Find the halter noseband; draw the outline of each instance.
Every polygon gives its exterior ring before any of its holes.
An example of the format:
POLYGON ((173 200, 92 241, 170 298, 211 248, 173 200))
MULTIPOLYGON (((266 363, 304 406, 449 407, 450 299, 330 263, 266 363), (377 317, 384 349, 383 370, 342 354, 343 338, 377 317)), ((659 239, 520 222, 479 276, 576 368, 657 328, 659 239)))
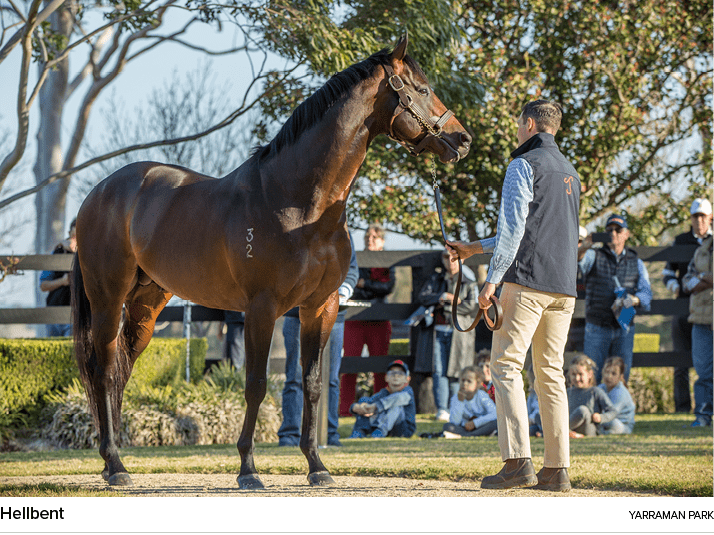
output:
POLYGON ((399 75, 395 74, 390 65, 385 65, 384 67, 388 77, 387 81, 389 85, 397 94, 399 98, 399 102, 392 115, 389 125, 389 137, 396 141, 406 148, 413 156, 417 156, 424 150, 429 138, 434 137, 443 139, 442 130, 445 125, 454 114, 451 110, 445 111, 437 121, 433 121, 429 114, 418 105, 413 100, 405 91, 405 85, 399 75), (393 128, 393 124, 396 118, 404 111, 409 111, 423 129, 427 131, 427 135, 415 146, 412 144, 399 139, 394 135, 393 128))

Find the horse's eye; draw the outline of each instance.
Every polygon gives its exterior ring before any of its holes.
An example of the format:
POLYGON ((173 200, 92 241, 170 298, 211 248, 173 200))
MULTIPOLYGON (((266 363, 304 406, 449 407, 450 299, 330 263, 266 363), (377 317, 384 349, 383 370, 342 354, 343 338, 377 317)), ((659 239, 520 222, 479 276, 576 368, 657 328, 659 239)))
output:
POLYGON ((429 92, 429 89, 427 88, 421 88, 423 89, 419 89, 418 91, 421 95, 428 96, 429 92))

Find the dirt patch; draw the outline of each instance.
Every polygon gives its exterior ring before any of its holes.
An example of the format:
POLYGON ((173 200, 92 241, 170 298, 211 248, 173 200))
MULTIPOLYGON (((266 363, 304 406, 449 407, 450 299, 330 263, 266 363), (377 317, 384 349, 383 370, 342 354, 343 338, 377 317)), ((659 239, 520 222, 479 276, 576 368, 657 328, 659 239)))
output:
POLYGON ((22 485, 55 484, 77 489, 115 492, 119 495, 137 497, 205 497, 210 496, 257 497, 261 496, 292 497, 504 497, 508 496, 521 497, 537 496, 560 497, 630 497, 659 496, 654 493, 573 488, 569 493, 552 493, 538 490, 518 489, 502 491, 480 489, 480 482, 419 480, 402 478, 374 477, 333 476, 336 485, 328 487, 310 487, 305 475, 260 475, 266 489, 254 491, 245 491, 238 488, 235 474, 132 474, 134 487, 109 487, 99 475, 72 475, 17 477, 1 477, 1 485, 22 485))

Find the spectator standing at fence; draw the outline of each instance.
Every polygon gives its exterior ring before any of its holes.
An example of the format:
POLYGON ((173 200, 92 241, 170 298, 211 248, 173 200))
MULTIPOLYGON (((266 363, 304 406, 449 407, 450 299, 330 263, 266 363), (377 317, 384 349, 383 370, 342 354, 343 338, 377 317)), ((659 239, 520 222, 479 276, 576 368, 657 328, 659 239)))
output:
MULTIPOLYGON (((448 249, 441 253, 441 266, 436 268, 422 286, 417 297, 419 304, 432 310, 433 323, 420 334, 431 338, 431 364, 434 400, 436 407, 436 420, 450 422, 449 409, 449 400, 459 389, 459 375, 464 368, 474 364, 475 356, 475 331, 461 332, 454 329, 452 313, 455 286, 458 280, 458 261, 451 259, 448 249)), ((476 282, 470 279, 464 274, 456 312, 463 318, 461 322, 470 325, 473 321, 478 310, 478 288, 476 282)), ((422 354, 416 357, 421 363, 428 355, 422 354)))
POLYGON ((410 375, 407 364, 400 360, 395 360, 388 366, 386 377, 387 386, 372 396, 362 398, 351 406, 351 413, 357 416, 350 438, 364 438, 369 436, 373 438, 396 437, 411 437, 416 429, 416 410, 414 393, 409 385, 410 375))
POLYGON ((625 380, 627 381, 632 364, 635 328, 633 317, 625 328, 618 323, 617 318, 622 309, 635 307, 635 311, 649 311, 652 297, 649 276, 643 261, 638 256, 635 250, 625 246, 630 235, 626 215, 613 214, 608 217, 605 231, 611 235, 611 241, 599 248, 593 248, 592 234, 584 240, 578 252, 579 266, 585 280, 586 320, 584 347, 584 353, 593 360, 596 366, 596 381, 600 382, 602 365, 608 356, 621 356, 625 363, 625 380), (625 297, 617 297, 615 291, 617 287, 625 289, 625 297))
MULTIPOLYGON (((42 271, 40 278, 40 290, 49 293, 46 300, 47 307, 56 306, 70 306, 70 273, 61 271, 42 271)), ((73 254, 77 251, 76 232, 76 218, 70 224, 68 238, 55 246, 52 254, 73 254)), ((48 335, 54 337, 71 336, 71 325, 67 324, 50 324, 48 327, 48 335)))
POLYGON ((689 322, 693 324, 692 329, 692 358, 694 367, 698 377, 694 384, 695 420, 691 425, 692 427, 711 426, 712 422, 713 384, 713 333, 712 329, 713 299, 712 268, 713 236, 709 235, 696 250, 694 256, 689 264, 687 273, 683 279, 684 290, 690 293, 690 309, 689 322))
MULTIPOLYGON (((387 320, 382 321, 346 321, 344 325, 344 357, 360 357, 365 343, 370 356, 381 356, 388 355, 391 335, 391 323, 387 320)), ((394 288, 395 280, 395 272, 394 267, 388 268, 360 268, 358 280, 353 295, 354 300, 369 301, 376 303, 384 302, 387 295, 391 293, 394 288)), ((346 416, 350 414, 350 406, 355 402, 357 374, 343 374, 341 378, 340 395, 340 415, 346 416)), ((380 224, 371 224, 364 235, 366 251, 380 251, 384 250, 386 232, 380 224)), ((384 373, 374 373, 374 392, 376 393, 386 386, 384 373)))
MULTIPOLYGON (((298 446, 300 439, 303 402, 302 379, 302 368, 300 362, 300 330, 299 307, 294 307, 283 316, 283 332, 286 354, 285 372, 286 378, 282 394, 282 405, 283 421, 278 431, 279 446, 298 446)), ((341 366, 345 319, 345 310, 338 312, 329 340, 330 346, 325 348, 323 359, 329 350, 330 372, 328 402, 328 432, 327 443, 331 446, 341 446, 338 430, 339 421, 340 379, 339 371, 341 366)), ((349 268, 345 280, 338 289, 340 305, 352 297, 358 277, 358 268, 354 246, 350 232, 350 240, 352 251, 349 268)))
POLYGON ((222 351, 223 359, 228 361, 234 368, 238 370, 242 369, 245 364, 245 343, 244 338, 245 320, 245 316, 244 312, 231 311, 227 310, 223 312, 224 316, 224 320, 219 323, 217 336, 219 341, 223 340, 223 346, 222 351))
MULTIPOLYGON (((700 245, 702 241, 712 234, 712 206, 708 199, 699 198, 694 200, 690 208, 690 218, 691 226, 690 231, 677 235, 672 245, 700 245)), ((673 379, 675 412, 686 413, 691 412, 691 403, 689 373, 689 367, 683 365, 674 367, 674 375, 673 379)), ((663 281, 668 290, 678 299, 689 299, 689 294, 683 290, 682 280, 687 271, 689 260, 682 262, 668 262, 663 271, 663 281)), ((688 320, 688 314, 672 317, 672 339, 675 352, 691 356, 691 341, 692 325, 688 320)))
POLYGON ((610 357, 605 361, 602 373, 603 382, 599 386, 608 396, 613 405, 617 411, 616 418, 606 423, 602 423, 598 429, 598 434, 631 434, 633 430, 635 422, 635 405, 625 383, 624 375, 625 367, 622 357, 610 357))
POLYGON ((575 169, 560 152, 554 138, 560 127, 563 109, 556 103, 538 99, 526 104, 517 122, 518 148, 514 151, 505 176, 495 237, 470 243, 457 242, 450 244, 463 259, 478 253, 493 252, 486 283, 479 294, 480 307, 489 308, 498 283, 503 282, 500 298, 503 309, 503 326, 493 334, 491 370, 495 387, 499 445, 504 466, 498 474, 484 478, 481 487, 499 489, 529 486, 552 491, 568 491, 571 487, 567 469, 569 462, 568 411, 563 365, 563 353, 575 304, 580 181, 575 169), (544 432, 544 467, 536 476, 531 457, 528 417, 522 374, 528 348, 533 345, 533 364, 544 432))

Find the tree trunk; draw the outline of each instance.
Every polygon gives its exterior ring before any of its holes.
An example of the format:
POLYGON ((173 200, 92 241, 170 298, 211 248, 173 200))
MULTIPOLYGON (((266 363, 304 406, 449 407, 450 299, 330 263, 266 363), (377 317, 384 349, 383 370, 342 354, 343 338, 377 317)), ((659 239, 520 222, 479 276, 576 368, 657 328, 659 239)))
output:
MULTIPOLYGON (((40 117, 40 126, 37 137, 37 155, 34 170, 36 183, 40 183, 52 174, 62 170, 63 160, 61 141, 62 119, 68 84, 69 64, 68 59, 63 61, 49 73, 48 78, 40 91, 39 101, 40 117)), ((42 189, 36 196, 37 225, 36 230, 36 254, 49 254, 57 243, 66 237, 65 220, 67 190, 69 185, 69 178, 57 181, 42 189)), ((50 16, 52 30, 69 37, 72 29, 72 19, 67 3, 50 16)), ((36 280, 36 304, 43 307, 46 295, 39 288, 39 280, 36 280)))

